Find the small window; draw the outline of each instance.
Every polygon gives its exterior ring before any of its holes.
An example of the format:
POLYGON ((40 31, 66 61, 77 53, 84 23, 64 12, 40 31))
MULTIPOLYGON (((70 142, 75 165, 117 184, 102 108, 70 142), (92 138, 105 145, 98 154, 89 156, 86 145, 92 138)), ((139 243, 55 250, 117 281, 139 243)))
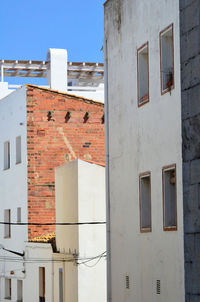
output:
POLYGON ((21 223, 21 209, 19 206, 17 209, 17 222, 20 223, 21 223))
MULTIPOLYGON (((9 224, 5 224, 4 227, 4 238, 10 238, 11 236, 11 225, 9 224)), ((8 210, 4 210, 4 222, 9 223, 11 222, 11 213, 10 209, 6 209, 8 210)))
POLYGON ((5 299, 11 300, 11 290, 12 292, 11 283, 11 279, 5 278, 5 299))
POLYGON ((149 68, 148 49, 148 42, 138 49, 137 54, 137 58, 138 76, 137 74, 138 82, 138 106, 140 106, 148 102, 149 100, 149 68))
POLYGON ((63 302, 63 272, 62 268, 59 268, 59 302, 63 302))
POLYGON ((23 285, 22 280, 17 280, 17 302, 22 302, 23 300, 23 285))
POLYGON ((172 166, 164 167, 163 170, 163 206, 164 230, 177 230, 177 214, 176 193, 176 167, 177 166, 173 165, 172 166))
POLYGON ((173 34, 173 25, 170 25, 169 27, 164 30, 160 33, 160 58, 161 78, 161 93, 163 94, 169 91, 174 88, 174 55, 173 34))
POLYGON ((39 267, 39 302, 45 302, 45 267, 39 267))
POLYGON ((10 142, 8 141, 4 143, 4 170, 9 169, 10 167, 10 142))
POLYGON ((16 164, 22 163, 21 162, 21 136, 17 136, 19 137, 16 137, 16 164))
POLYGON ((139 191, 140 197, 140 228, 141 232, 150 232, 151 230, 151 183, 150 172, 146 172, 146 173, 141 174, 139 180, 140 187, 139 191))

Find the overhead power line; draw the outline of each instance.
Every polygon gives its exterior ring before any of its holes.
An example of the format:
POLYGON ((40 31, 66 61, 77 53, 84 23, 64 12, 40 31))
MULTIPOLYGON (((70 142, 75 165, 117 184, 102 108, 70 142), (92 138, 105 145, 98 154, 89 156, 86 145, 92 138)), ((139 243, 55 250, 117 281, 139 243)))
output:
POLYGON ((102 221, 98 221, 96 222, 65 222, 49 223, 42 223, 26 222, 0 222, 0 225, 13 225, 22 226, 26 225, 31 226, 57 226, 55 225, 62 226, 62 225, 65 226, 82 225, 96 225, 105 224, 107 223, 102 221))
POLYGON ((101 258, 107 258, 106 251, 98 255, 91 257, 82 257, 70 255, 68 255, 73 257, 69 259, 66 259, 61 257, 60 259, 44 258, 28 258, 22 259, 15 257, 4 256, 0 256, 0 262, 8 262, 27 263, 53 263, 67 262, 71 262, 76 261, 76 262, 78 265, 83 264, 85 264, 89 262, 97 259, 100 261, 101 258))

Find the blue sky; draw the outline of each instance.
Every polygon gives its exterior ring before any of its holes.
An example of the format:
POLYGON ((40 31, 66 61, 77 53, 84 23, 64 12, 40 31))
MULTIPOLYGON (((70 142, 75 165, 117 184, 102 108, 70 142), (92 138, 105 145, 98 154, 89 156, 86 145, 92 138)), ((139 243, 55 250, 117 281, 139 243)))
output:
POLYGON ((0 29, 0 59, 45 60, 48 48, 65 48, 68 52, 68 61, 103 62, 103 54, 101 50, 103 43, 103 4, 106 0, 16 0, 3 0, 1 4, 0 13, 0 18, 1 22, 0 29))

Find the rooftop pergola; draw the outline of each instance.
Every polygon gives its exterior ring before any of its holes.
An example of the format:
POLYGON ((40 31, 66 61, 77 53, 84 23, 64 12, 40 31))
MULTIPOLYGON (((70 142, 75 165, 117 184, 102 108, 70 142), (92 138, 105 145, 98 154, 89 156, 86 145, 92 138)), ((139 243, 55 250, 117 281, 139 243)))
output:
MULTIPOLYGON (((13 60, 0 60, 1 81, 3 81, 4 77, 26 77, 47 78, 47 71, 49 62, 45 61, 35 61, 13 60)), ((72 62, 68 62, 68 77, 71 79, 79 79, 88 80, 86 79, 95 80, 102 80, 104 76, 104 63, 90 63, 72 62)))

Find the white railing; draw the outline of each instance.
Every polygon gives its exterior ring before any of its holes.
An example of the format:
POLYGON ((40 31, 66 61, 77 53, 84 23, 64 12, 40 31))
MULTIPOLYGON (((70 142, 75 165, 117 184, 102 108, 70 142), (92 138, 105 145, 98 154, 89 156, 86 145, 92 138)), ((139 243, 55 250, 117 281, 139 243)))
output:
MULTIPOLYGON (((99 86, 96 86, 98 87, 92 86, 68 86, 67 89, 69 91, 85 91, 98 92, 96 91, 100 92, 105 90, 104 89, 103 85, 99 86)), ((9 84, 8 87, 9 89, 13 89, 14 90, 19 88, 23 86, 24 85, 19 85, 9 84)), ((50 88, 50 87, 46 85, 42 85, 38 87, 46 88, 50 88)))

